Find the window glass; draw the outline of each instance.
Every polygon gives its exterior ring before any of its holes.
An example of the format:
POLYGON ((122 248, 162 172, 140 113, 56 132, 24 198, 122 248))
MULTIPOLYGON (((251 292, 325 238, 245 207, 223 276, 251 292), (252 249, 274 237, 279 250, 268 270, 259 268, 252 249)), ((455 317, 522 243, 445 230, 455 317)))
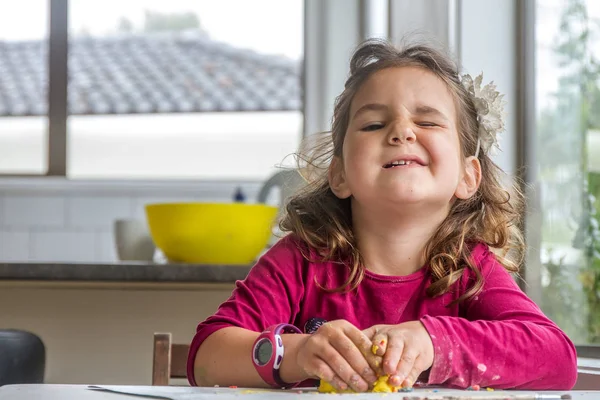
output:
POLYGON ((126 0, 106 0, 99 2, 70 0, 69 63, 68 176, 76 178, 137 178, 265 179, 277 166, 294 161, 288 155, 296 150, 302 135, 301 79, 303 51, 303 2, 299 0, 126 0))
POLYGON ((592 0, 536 0, 536 64, 537 142, 539 166, 541 209, 541 249, 542 309, 564 329, 577 344, 600 343, 600 236, 598 232, 598 214, 600 194, 600 112, 599 67, 597 60, 600 55, 600 38, 599 34, 600 2, 592 0))
POLYGON ((21 0, 16 2, 6 1, 0 3, 0 173, 9 174, 44 174, 47 170, 47 100, 48 76, 47 61, 49 14, 47 0, 21 0))

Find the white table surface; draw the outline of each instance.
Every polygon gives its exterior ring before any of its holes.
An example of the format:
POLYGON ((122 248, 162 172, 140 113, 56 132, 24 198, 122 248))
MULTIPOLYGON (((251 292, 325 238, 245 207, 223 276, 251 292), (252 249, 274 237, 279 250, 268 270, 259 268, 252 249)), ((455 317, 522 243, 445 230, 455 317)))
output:
MULTIPOLYGON (((141 400, 151 398, 157 398, 179 400, 201 400, 218 398, 224 400, 240 399, 251 400, 265 399, 284 400, 299 398, 305 400, 331 400, 333 396, 319 394, 313 390, 302 390, 302 394, 296 390, 282 391, 250 389, 167 387, 139 386, 118 386, 100 385, 100 387, 129 392, 145 393, 149 396, 143 397, 92 389, 87 385, 28 384, 30 385, 8 385, 0 387, 0 400, 141 400)), ((334 396, 337 399, 359 400, 363 399, 394 398, 423 399, 427 398, 431 400, 442 399, 516 399, 534 399, 536 392, 540 399, 560 399, 562 395, 569 395, 572 400, 600 400, 600 391, 573 391, 551 392, 499 391, 492 392, 480 391, 459 391, 443 389, 434 392, 432 388, 420 389, 407 393, 387 394, 371 393, 334 396)))

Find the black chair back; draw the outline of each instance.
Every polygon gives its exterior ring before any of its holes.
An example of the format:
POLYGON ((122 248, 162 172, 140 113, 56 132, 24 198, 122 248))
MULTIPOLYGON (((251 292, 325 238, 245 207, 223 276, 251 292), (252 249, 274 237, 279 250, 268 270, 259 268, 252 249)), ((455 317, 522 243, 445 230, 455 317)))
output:
POLYGON ((46 355, 45 352, 45 347, 41 339, 33 333, 21 330, 5 329, 0 329, 0 386, 11 384, 43 383, 44 379, 46 355))

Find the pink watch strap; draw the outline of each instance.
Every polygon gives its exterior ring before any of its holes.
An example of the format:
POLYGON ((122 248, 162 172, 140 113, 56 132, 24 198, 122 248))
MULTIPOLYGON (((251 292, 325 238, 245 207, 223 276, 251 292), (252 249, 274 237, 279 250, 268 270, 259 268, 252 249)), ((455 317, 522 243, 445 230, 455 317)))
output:
POLYGON ((253 364, 261 377, 266 383, 274 387, 281 388, 288 388, 296 386, 300 383, 290 384, 286 383, 280 378, 279 369, 283 360, 284 348, 280 335, 283 333, 302 333, 295 325, 281 323, 273 325, 269 327, 259 335, 253 346, 252 353, 253 364))

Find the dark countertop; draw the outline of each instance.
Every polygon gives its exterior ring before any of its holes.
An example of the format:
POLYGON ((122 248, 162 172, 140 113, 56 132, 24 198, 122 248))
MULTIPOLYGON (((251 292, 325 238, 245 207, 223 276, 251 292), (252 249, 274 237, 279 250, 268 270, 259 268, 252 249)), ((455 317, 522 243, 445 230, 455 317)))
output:
POLYGON ((166 264, 158 264, 138 262, 100 263, 24 262, 0 262, 0 281, 61 281, 84 282, 160 282, 183 283, 233 283, 237 280, 244 279, 252 266, 220 265, 166 264))

